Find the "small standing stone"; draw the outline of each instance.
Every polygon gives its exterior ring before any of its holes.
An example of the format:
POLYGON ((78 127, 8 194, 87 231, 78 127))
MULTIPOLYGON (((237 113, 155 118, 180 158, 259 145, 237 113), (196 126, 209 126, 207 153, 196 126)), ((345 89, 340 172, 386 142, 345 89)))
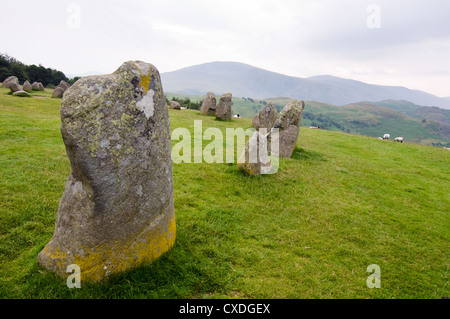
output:
POLYGON ((32 86, 32 90, 35 91, 44 91, 44 87, 42 83, 40 82, 33 82, 32 86))
POLYGON ((18 91, 22 91, 22 89, 19 83, 15 82, 11 82, 9 85, 9 88, 12 93, 14 93, 18 91))
POLYGON ((65 90, 62 87, 58 86, 54 89, 54 90, 52 94, 52 98, 62 98, 64 94, 65 90))
POLYGON ((302 115, 305 105, 304 101, 299 100, 295 100, 290 102, 282 109, 276 122, 274 128, 279 128, 279 157, 290 158, 294 149, 296 145, 300 129, 302 115))
POLYGON ((217 104, 215 94, 212 92, 208 92, 205 98, 202 103, 201 109, 200 110, 200 114, 204 115, 208 115, 213 116, 216 114, 216 109, 217 107, 216 102, 217 104))
POLYGON ((26 80, 23 85, 23 90, 29 93, 30 92, 32 91, 32 87, 29 81, 26 80))
POLYGON ((262 128, 267 128, 267 131, 270 131, 273 127, 278 118, 278 113, 276 109, 273 105, 269 103, 262 109, 261 109, 259 113, 255 115, 253 119, 253 123, 255 130, 259 130, 259 128, 264 127, 262 128))
POLYGON ((171 109, 181 110, 181 106, 179 102, 175 101, 171 101, 170 108, 171 109))

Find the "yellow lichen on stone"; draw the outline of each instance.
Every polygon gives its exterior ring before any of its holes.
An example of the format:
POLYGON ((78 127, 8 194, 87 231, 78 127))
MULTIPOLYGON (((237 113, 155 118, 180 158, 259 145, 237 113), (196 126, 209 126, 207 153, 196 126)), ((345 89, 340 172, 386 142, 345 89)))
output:
POLYGON ((176 237, 176 226, 174 213, 169 220, 165 219, 160 220, 158 225, 155 225, 144 230, 134 238, 125 242, 103 243, 95 246, 95 250, 87 247, 80 247, 84 252, 83 256, 77 255, 73 255, 60 249, 49 243, 41 252, 43 258, 51 260, 57 273, 62 277, 70 276, 65 271, 68 265, 75 264, 80 267, 81 275, 81 281, 99 281, 110 275, 129 270, 153 262, 166 252, 174 245, 176 237))

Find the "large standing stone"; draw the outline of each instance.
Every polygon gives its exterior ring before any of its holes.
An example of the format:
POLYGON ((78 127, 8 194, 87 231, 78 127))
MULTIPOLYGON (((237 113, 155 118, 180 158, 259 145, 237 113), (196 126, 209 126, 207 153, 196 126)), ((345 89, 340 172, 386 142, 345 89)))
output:
POLYGON ((200 114, 205 115, 209 115, 214 116, 216 113, 217 104, 215 95, 213 92, 209 92, 206 96, 202 103, 201 109, 200 110, 200 114))
POLYGON ((29 81, 26 80, 23 85, 23 90, 27 92, 31 92, 32 91, 32 87, 29 81))
POLYGON ((15 76, 11 76, 7 78, 2 82, 2 88, 10 88, 10 86, 12 83, 16 83, 19 84, 19 81, 17 77, 15 76))
POLYGON ((22 89, 22 88, 19 83, 13 82, 12 82, 9 84, 9 88, 12 93, 14 93, 18 91, 21 91, 22 89))
POLYGON ((138 61, 128 61, 112 74, 82 78, 65 92, 61 107, 61 131, 71 165, 71 170, 58 210, 54 235, 50 241, 39 254, 38 263, 64 277, 68 276, 67 265, 76 264, 80 267, 82 280, 95 281, 105 277, 152 261, 171 248, 175 239, 175 223, 169 116, 158 71, 153 65, 138 61))
POLYGON ((282 109, 276 122, 274 128, 279 128, 279 156, 281 157, 290 158, 294 149, 296 145, 300 129, 301 119, 303 110, 305 106, 304 102, 300 100, 295 100, 290 102, 282 109))
POLYGON ((221 96, 218 104, 216 110, 216 118, 220 120, 229 121, 232 119, 232 94, 230 93, 226 93, 221 96))
POLYGON ((257 115, 255 115, 253 119, 253 123, 255 130, 259 130, 260 127, 267 128, 268 133, 272 128, 273 128, 278 118, 278 113, 276 109, 272 104, 268 104, 262 109, 260 111, 257 115))

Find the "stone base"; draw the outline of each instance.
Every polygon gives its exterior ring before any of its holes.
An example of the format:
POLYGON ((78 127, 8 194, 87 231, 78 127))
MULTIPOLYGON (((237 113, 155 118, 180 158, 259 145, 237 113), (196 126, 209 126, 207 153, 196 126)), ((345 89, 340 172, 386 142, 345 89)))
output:
MULTIPOLYGON (((53 238, 50 241, 38 255, 38 263, 45 268, 56 273, 60 276, 66 278, 71 274, 67 272, 67 267, 71 264, 75 264, 79 266, 81 271, 81 281, 99 281, 110 275, 129 270, 152 262, 157 259, 174 245, 176 233, 175 215, 173 211, 172 214, 159 215, 148 227, 134 237, 122 242, 106 242, 89 246, 95 248, 88 248, 81 246, 76 242, 72 243, 72 249, 65 248, 61 251, 61 246, 57 239, 53 238), (83 251, 83 254, 74 255, 71 251, 83 251)), ((63 246, 71 246, 67 244, 63 246)))

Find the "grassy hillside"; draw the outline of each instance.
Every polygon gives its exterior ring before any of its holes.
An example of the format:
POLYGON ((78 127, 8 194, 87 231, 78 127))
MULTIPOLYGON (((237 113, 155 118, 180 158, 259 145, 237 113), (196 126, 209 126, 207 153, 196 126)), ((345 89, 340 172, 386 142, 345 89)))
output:
MULTIPOLYGON (((96 284, 82 283, 81 289, 68 289, 65 281, 42 269, 36 263, 37 254, 52 237, 58 205, 70 167, 60 133, 59 100, 44 97, 20 98, 6 95, 7 90, 0 89, 0 197, 0 298, 419 298, 439 298, 449 296, 450 224, 449 215, 450 151, 408 143, 402 144, 332 131, 301 129, 297 147, 291 159, 281 159, 279 173, 253 178, 243 176, 233 164, 174 164, 174 192, 177 223, 177 238, 174 248, 153 264, 96 284), (381 289, 370 289, 366 287, 367 267, 375 263, 381 267, 381 289)), ((184 126, 193 132, 193 120, 203 120, 203 130, 217 126, 225 133, 227 127, 251 127, 251 119, 219 122, 194 110, 180 111, 170 110, 171 129, 184 126)))
MULTIPOLYGON (((305 127, 314 126, 319 126, 323 129, 335 131, 340 131, 374 137, 378 137, 388 133, 394 138, 398 136, 404 137, 407 141, 418 144, 450 147, 450 110, 446 110, 435 107, 424 107, 405 101, 386 100, 379 102, 362 102, 339 106, 313 101, 305 101, 306 105, 301 125, 305 127)), ((247 97, 233 97, 233 114, 239 114, 244 117, 251 118, 263 108, 267 103, 272 103, 279 111, 292 99, 283 97, 260 100, 247 97)), ((189 98, 194 101, 199 101, 203 99, 203 95, 188 95, 167 93, 168 98, 174 97, 189 98)))

